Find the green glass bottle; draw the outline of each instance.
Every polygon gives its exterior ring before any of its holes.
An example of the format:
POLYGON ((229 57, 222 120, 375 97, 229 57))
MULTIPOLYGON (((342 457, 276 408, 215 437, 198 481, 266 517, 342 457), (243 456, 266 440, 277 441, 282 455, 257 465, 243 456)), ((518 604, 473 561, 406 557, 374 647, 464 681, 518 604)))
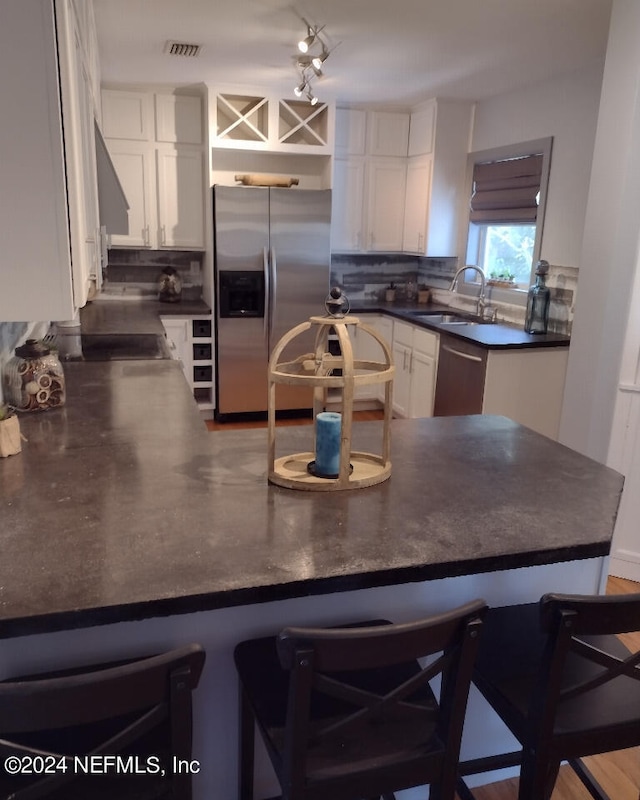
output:
POLYGON ((530 287, 528 294, 525 322, 524 328, 525 332, 532 334, 547 334, 550 303, 550 291, 545 282, 549 267, 548 261, 538 261, 535 273, 536 277, 536 281, 534 285, 530 287))

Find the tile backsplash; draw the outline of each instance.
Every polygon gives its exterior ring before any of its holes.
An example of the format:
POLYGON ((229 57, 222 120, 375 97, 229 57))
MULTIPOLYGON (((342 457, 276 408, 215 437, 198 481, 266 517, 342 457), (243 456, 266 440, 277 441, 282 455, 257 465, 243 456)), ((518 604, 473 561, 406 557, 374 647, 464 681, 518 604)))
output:
POLYGON ((404 299, 405 285, 410 282, 417 285, 425 284, 429 286, 442 285, 443 288, 449 284, 457 266, 457 258, 446 258, 438 259, 398 254, 342 254, 332 256, 331 271, 331 284, 340 286, 350 299, 367 300, 383 300, 385 291, 392 282, 396 288, 398 301, 404 299))
POLYGON ((195 251, 183 251, 110 249, 108 253, 108 262, 105 271, 105 287, 126 284, 134 286, 152 293, 157 292, 158 278, 163 268, 171 266, 179 273, 182 281, 182 298, 196 300, 201 297, 203 280, 202 263, 205 254, 195 251))
MULTIPOLYGON (((467 311, 475 311, 475 297, 461 294, 452 295, 448 290, 458 265, 456 258, 431 258, 397 254, 339 254, 332 257, 331 279, 332 285, 340 286, 350 299, 367 300, 383 300, 385 290, 392 282, 396 286, 396 302, 404 302, 407 283, 424 285, 432 289, 433 299, 437 302, 467 311)), ((547 284, 551 290, 549 331, 570 335, 577 290, 578 268, 550 265, 547 284)), ((523 326, 526 309, 526 290, 498 292, 488 285, 485 295, 489 304, 496 308, 499 320, 523 326)))

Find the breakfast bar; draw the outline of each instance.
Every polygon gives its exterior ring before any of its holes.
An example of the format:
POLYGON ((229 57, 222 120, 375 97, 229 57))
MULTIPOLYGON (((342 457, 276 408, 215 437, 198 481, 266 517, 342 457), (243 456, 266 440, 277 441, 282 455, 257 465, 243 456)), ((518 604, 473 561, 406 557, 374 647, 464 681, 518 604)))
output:
MULTIPOLYGON (((324 493, 290 490, 267 483, 267 430, 206 432, 176 361, 129 361, 67 363, 68 405, 21 418, 23 453, 0 460, 0 598, 1 676, 154 651, 199 640, 208 652, 205 673, 196 694, 194 755, 202 765, 194 783, 195 799, 234 797, 236 753, 236 705, 232 650, 237 641, 291 624, 331 624, 378 616, 401 620, 428 615, 481 595, 492 605, 529 601, 552 589, 593 593, 601 590, 623 479, 619 474, 504 417, 475 416, 393 421, 391 434, 392 472, 389 481, 363 489, 324 493)), ((482 742, 492 738, 477 697, 472 699, 463 756, 483 755, 482 742)), ((308 449, 313 427, 302 425, 278 430, 277 446, 283 454, 308 449)), ((366 450, 378 439, 380 422, 354 424, 354 447, 366 450)), ((272 777, 264 764, 257 788, 259 797, 273 793, 272 777)))

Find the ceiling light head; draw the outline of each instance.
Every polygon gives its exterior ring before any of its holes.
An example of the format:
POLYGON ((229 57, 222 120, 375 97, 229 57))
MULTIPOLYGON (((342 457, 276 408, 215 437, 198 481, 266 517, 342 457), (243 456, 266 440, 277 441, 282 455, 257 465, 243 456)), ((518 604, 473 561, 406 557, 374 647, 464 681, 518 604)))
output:
POLYGON ((309 25, 307 28, 307 36, 303 39, 298 42, 298 48, 301 53, 307 53, 309 49, 315 40, 316 36, 316 32, 309 25))
POLYGON ((318 98, 314 95, 313 94, 310 88, 309 88, 306 94, 308 100, 311 105, 314 106, 318 103, 318 98))
POLYGON ((303 80, 299 85, 294 88, 294 93, 297 97, 301 97, 307 86, 307 84, 306 80, 303 80))
POLYGON ((317 73, 321 71, 322 66, 329 54, 325 48, 323 47, 321 54, 313 56, 311 60, 311 63, 314 69, 317 73))

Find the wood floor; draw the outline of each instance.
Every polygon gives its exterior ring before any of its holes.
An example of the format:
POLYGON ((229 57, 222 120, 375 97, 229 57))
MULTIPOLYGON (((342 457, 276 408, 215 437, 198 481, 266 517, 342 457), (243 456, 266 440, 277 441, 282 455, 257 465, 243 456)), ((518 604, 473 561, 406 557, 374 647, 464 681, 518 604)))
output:
MULTIPOLYGON (((612 800, 640 800, 640 747, 592 757, 585 759, 586 764, 612 800)), ((591 796, 569 767, 565 766, 561 769, 551 800, 590 800, 591 796)), ((515 778, 475 788, 473 792, 476 800, 516 800, 518 780, 515 778)), ((620 578, 610 577, 607 584, 607 594, 616 594, 640 592, 640 584, 620 578)), ((207 426, 210 431, 244 428, 266 427, 266 421, 218 423, 214 421, 208 421, 207 426)), ((381 419, 381 411, 360 411, 354 413, 354 419, 365 420, 381 419)), ((633 649, 640 649, 640 633, 620 637, 633 649)), ((277 425, 311 424, 312 419, 289 419, 277 421, 277 425)))

